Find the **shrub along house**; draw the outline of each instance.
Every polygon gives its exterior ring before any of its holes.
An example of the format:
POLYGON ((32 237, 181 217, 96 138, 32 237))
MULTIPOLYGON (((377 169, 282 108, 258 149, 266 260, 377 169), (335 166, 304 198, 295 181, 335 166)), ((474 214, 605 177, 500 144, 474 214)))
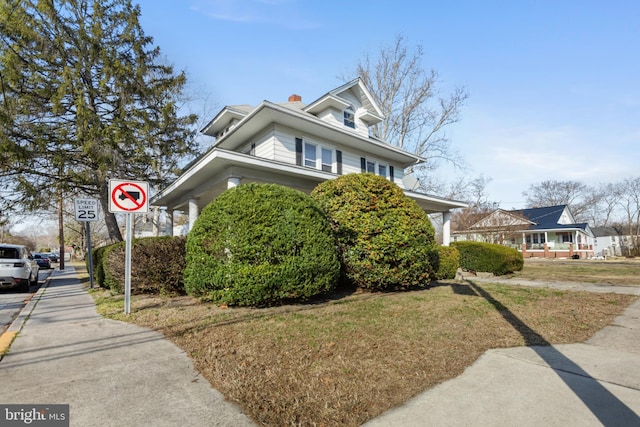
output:
POLYGON ((158 234, 159 207, 164 207, 170 224, 175 210, 188 212, 189 223, 193 224, 202 208, 223 192, 242 183, 275 183, 309 193, 320 183, 344 174, 367 172, 382 176, 398 185, 428 213, 441 213, 443 217, 443 244, 448 245, 450 233, 450 211, 467 204, 413 191, 411 180, 405 179, 405 168, 424 162, 422 158, 374 137, 373 128, 383 120, 381 111, 360 79, 356 79, 327 93, 309 104, 303 103, 299 95, 291 95, 286 103, 275 103, 265 100, 257 106, 239 105, 224 107, 201 131, 216 140, 208 150, 188 165, 174 182, 157 193, 150 201, 154 208, 155 234, 158 234))
POLYGON ((467 229, 454 232, 454 241, 463 241, 468 240, 492 243, 513 247, 521 251, 524 257, 565 258, 573 257, 588 258, 594 256, 594 236, 587 223, 576 223, 566 204, 558 206, 542 207, 509 211, 498 209, 481 218, 467 229))

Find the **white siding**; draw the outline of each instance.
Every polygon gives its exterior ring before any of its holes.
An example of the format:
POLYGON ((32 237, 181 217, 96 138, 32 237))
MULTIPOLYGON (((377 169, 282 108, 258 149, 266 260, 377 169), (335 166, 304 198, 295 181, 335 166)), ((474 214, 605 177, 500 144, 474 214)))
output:
POLYGON ((361 173, 361 155, 350 152, 343 151, 343 156, 342 154, 343 162, 343 174, 345 175, 351 173, 361 173))
POLYGON ((274 134, 274 154, 275 152, 274 160, 287 163, 294 164, 296 163, 295 140, 296 136, 286 132, 281 127, 276 127, 274 134))
POLYGON ((568 224, 572 224, 576 221, 572 221, 572 219, 566 209, 562 212, 562 213, 558 221, 559 224, 563 224, 564 225, 568 224))
POLYGON ((328 109, 317 114, 318 118, 336 127, 346 127, 343 123, 343 112, 333 109, 328 109))
POLYGON ((321 148, 332 150, 332 173, 337 173, 337 159, 336 150, 342 151, 342 174, 361 173, 361 158, 365 157, 368 161, 376 162, 376 172, 379 163, 386 165, 388 176, 390 172, 390 165, 394 170, 394 182, 403 188, 402 180, 404 176, 404 171, 401 167, 377 157, 369 156, 362 152, 355 152, 334 143, 326 139, 302 133, 281 125, 275 125, 259 133, 251 142, 244 145, 240 151, 248 154, 251 148, 251 144, 255 144, 255 156, 290 164, 296 164, 295 139, 302 138, 304 142, 313 144, 318 147, 317 152, 318 160, 316 169, 321 170, 321 148))

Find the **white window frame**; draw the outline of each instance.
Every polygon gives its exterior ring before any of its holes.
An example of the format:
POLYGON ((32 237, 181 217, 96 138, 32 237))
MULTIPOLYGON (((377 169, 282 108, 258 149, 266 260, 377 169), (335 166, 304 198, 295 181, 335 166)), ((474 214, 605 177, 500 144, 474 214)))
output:
POLYGON ((303 139, 302 148, 303 146, 302 159, 302 165, 305 167, 330 173, 335 173, 337 166, 337 160, 336 149, 331 147, 326 146, 314 142, 310 142, 303 139), (329 152, 331 156, 331 163, 324 163, 323 152, 329 152), (315 156, 314 160, 310 157, 308 147, 314 147, 315 151, 315 156), (325 166, 329 166, 330 170, 325 170, 325 166))
POLYGON ((372 161, 368 159, 366 159, 366 172, 376 174, 376 167, 377 163, 376 161, 372 161))
POLYGON ((369 173, 373 173, 377 175, 382 176, 388 180, 392 180, 390 174, 390 165, 387 163, 365 157, 366 167, 365 172, 369 173), (380 174, 380 167, 383 167, 385 170, 385 175, 380 174))
POLYGON ((389 178, 389 168, 388 164, 378 162, 377 165, 378 172, 377 174, 386 178, 389 178), (385 171, 384 176, 381 172, 381 168, 384 168, 385 171))
POLYGON ((321 146, 320 149, 320 169, 325 172, 333 172, 334 168, 334 160, 335 156, 334 152, 335 150, 325 147, 321 146), (324 154, 328 153, 330 157, 330 161, 329 163, 325 163, 324 154), (325 167, 328 167, 329 170, 325 170, 325 167))
POLYGON ((318 169, 318 144, 314 144, 303 140, 303 165, 310 168, 314 169, 318 169), (315 152, 313 158, 309 156, 311 150, 308 150, 308 147, 313 147, 315 152), (311 161, 313 163, 311 166, 311 161))
POLYGON ((343 123, 345 126, 350 128, 355 129, 355 109, 352 107, 354 106, 350 106, 343 110, 343 123))

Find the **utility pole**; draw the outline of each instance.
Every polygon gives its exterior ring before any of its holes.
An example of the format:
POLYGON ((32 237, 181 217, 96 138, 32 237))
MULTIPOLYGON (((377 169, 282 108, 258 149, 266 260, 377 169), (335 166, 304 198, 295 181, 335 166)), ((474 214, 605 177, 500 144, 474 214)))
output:
POLYGON ((60 248, 59 267, 60 271, 65 269, 65 256, 64 233, 63 220, 64 222, 63 213, 63 192, 60 186, 58 196, 59 197, 58 204, 58 224, 60 248))

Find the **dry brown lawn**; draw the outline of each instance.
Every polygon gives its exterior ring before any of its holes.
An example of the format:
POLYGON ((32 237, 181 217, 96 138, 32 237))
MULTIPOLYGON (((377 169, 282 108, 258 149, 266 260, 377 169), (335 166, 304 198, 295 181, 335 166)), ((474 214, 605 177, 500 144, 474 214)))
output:
POLYGON ((525 260, 525 267, 521 272, 517 272, 514 276, 534 280, 542 278, 549 281, 561 281, 574 282, 597 283, 607 285, 640 286, 640 259, 613 258, 608 260, 541 259, 532 258, 525 260))
POLYGON ((133 296, 131 316, 124 317, 122 297, 100 290, 93 293, 102 315, 158 330, 189 354, 196 367, 226 398, 239 404, 258 424, 266 426, 307 425, 332 426, 358 426, 415 395, 461 373, 489 348, 582 342, 613 321, 636 297, 626 295, 585 293, 493 284, 451 281, 437 284, 426 290, 397 293, 356 293, 313 303, 260 309, 238 308, 223 308, 188 297, 133 296))

